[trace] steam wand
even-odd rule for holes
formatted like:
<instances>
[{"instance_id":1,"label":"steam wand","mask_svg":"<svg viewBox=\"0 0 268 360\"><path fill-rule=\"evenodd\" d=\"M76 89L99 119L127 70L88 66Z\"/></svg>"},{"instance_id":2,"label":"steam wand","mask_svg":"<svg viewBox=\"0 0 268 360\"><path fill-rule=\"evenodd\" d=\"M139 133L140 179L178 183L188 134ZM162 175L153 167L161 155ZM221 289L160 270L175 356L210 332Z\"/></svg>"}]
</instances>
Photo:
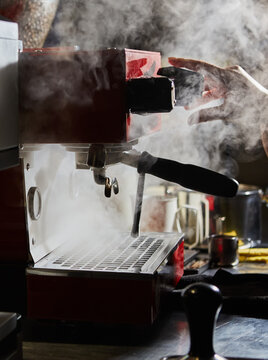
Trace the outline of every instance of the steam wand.
<instances>
[{"instance_id":1,"label":"steam wand","mask_svg":"<svg viewBox=\"0 0 268 360\"><path fill-rule=\"evenodd\" d=\"M137 189L135 204L134 215L133 223L131 232L131 236L134 237L134 238L139 236L139 229L140 221L142 206L143 197L145 180L145 173L140 173L139 175Z\"/></svg>"},{"instance_id":2,"label":"steam wand","mask_svg":"<svg viewBox=\"0 0 268 360\"><path fill-rule=\"evenodd\" d=\"M169 182L173 182L179 184L184 187L197 191L217 196L232 197L236 195L239 183L236 180L211 170L194 165L181 163L171 160L155 157L147 152L140 153L134 150L127 152L123 152L121 160L125 164L136 167L139 173L147 173L163 179Z\"/></svg>"},{"instance_id":3,"label":"steam wand","mask_svg":"<svg viewBox=\"0 0 268 360\"><path fill-rule=\"evenodd\" d=\"M146 152L140 153L134 150L122 153L121 161L126 164L137 168L139 175L136 198L133 224L131 234L132 238L139 236L139 226L141 214L145 179L145 173L148 173L166 180L177 183L183 186L188 187L194 190L214 195L231 197L236 195L238 187L237 181L220 174L213 171L196 166L187 164L183 164L170 160L155 157Z\"/></svg>"},{"instance_id":4,"label":"steam wand","mask_svg":"<svg viewBox=\"0 0 268 360\"><path fill-rule=\"evenodd\" d=\"M112 188L116 195L119 191L119 187L116 178L112 179L106 176L106 167L120 162L136 168L139 174L149 174L163 179L169 182L177 183L186 188L216 196L232 197L236 195L239 185L237 181L214 171L190 164L185 164L174 161L153 156L147 152L139 152L133 149L132 150L126 149L126 146L108 147L101 144L94 144L90 146L87 156L86 168L91 168L94 173L94 177L96 184L105 185L105 195L110 198ZM140 189L144 186L141 181ZM141 195L143 194L143 191L139 190ZM139 216L140 211L136 214ZM138 196L138 199L142 196Z\"/></svg>"}]
</instances>

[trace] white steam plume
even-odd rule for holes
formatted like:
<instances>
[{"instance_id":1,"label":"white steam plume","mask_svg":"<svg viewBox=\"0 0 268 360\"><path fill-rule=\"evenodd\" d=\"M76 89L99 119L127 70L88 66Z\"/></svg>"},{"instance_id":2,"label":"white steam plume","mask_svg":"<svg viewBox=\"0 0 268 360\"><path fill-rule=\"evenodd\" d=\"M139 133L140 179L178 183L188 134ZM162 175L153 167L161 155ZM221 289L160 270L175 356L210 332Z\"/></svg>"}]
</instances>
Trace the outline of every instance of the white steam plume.
<instances>
[{"instance_id":1,"label":"white steam plume","mask_svg":"<svg viewBox=\"0 0 268 360\"><path fill-rule=\"evenodd\" d=\"M58 15L58 21L55 26L58 37L63 45L72 45L76 44L85 49L91 49L105 47L124 47L162 51L164 65L167 65L166 56L173 56L200 59L222 66L239 64L259 80L264 86L268 86L268 76L264 74L267 68L268 38L268 6L265 1L249 0L228 0L224 2L217 0L186 1L170 0L107 0L95 1L78 0L76 1L65 1ZM179 161L190 162L236 176L238 169L232 157L238 157L244 160L255 158L262 155L259 127L251 115L251 111L233 124L220 121L190 127L187 123L187 113L175 109L166 119L162 132L141 143L141 147L149 148L156 154L172 158Z\"/></svg>"},{"instance_id":2,"label":"white steam plume","mask_svg":"<svg viewBox=\"0 0 268 360\"><path fill-rule=\"evenodd\" d=\"M219 66L240 65L265 86L268 87L268 5L266 1L248 0L198 0L165 0L63 0L54 27L61 45L77 45L84 49L97 49L111 47L124 47L162 52L163 58L163 65L167 65L167 56L175 56L205 60ZM140 141L139 148L151 152L155 155L173 159L181 162L192 163L236 176L238 169L235 159L250 160L263 154L260 142L259 124L253 119L251 110L241 119L236 119L235 123L218 121L191 126L186 123L189 115L183 108L177 108L164 117L162 131ZM125 196L128 192L136 193L133 184L133 171L129 177L126 166L126 170L119 186L125 190ZM119 199L114 198L108 205L112 207L116 225L121 229L125 223L119 221L117 215L123 212ZM92 183L85 184L94 192L97 185ZM115 167L109 170L114 177ZM99 221L94 224L98 230ZM123 203L127 199L124 195ZM101 213L97 218L101 220Z\"/></svg>"}]
</instances>

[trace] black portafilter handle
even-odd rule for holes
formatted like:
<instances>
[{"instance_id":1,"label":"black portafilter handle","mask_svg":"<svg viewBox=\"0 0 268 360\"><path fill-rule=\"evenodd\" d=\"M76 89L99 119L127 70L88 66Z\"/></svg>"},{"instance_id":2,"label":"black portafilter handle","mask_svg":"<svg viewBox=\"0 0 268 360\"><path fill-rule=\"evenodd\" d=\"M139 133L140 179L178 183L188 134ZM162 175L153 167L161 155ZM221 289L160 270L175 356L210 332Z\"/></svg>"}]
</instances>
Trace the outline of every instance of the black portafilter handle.
<instances>
[{"instance_id":1,"label":"black portafilter handle","mask_svg":"<svg viewBox=\"0 0 268 360\"><path fill-rule=\"evenodd\" d=\"M239 183L234 179L208 169L189 164L184 164L171 160L155 157L144 151L140 156L137 169L139 173L147 173L158 177L170 182L173 182L179 184L184 187L200 192L216 196L229 197L234 197L236 194L238 189Z\"/></svg>"},{"instance_id":2,"label":"black portafilter handle","mask_svg":"<svg viewBox=\"0 0 268 360\"><path fill-rule=\"evenodd\" d=\"M216 286L205 283L195 283L185 288L182 293L184 307L185 309L189 327L190 335L190 345L189 358L213 359L215 354L213 343L213 337L215 324L222 305L222 296L220 291Z\"/></svg>"}]
</instances>

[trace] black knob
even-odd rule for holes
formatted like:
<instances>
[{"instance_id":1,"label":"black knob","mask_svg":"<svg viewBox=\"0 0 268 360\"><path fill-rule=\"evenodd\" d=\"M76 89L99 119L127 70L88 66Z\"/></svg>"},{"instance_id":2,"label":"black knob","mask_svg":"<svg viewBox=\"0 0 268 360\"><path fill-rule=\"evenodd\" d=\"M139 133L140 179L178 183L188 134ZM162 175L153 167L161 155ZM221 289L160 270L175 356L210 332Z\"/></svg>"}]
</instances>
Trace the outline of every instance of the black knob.
<instances>
[{"instance_id":1,"label":"black knob","mask_svg":"<svg viewBox=\"0 0 268 360\"><path fill-rule=\"evenodd\" d=\"M222 297L220 291L216 286L204 283L196 283L185 288L182 293L184 305L189 325L191 343L190 348L189 357L208 359L214 358L215 353L213 345L213 336L216 320L222 305Z\"/></svg>"}]
</instances>

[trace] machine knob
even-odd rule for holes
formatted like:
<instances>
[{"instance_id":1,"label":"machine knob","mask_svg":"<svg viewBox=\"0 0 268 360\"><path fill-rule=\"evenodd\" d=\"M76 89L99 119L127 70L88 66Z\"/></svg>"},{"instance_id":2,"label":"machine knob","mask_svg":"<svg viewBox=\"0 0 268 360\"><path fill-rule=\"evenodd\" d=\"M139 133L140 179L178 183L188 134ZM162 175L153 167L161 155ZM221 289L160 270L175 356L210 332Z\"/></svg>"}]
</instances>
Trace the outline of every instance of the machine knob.
<instances>
[{"instance_id":1,"label":"machine knob","mask_svg":"<svg viewBox=\"0 0 268 360\"><path fill-rule=\"evenodd\" d=\"M184 305L189 326L190 336L190 350L188 354L189 355L165 357L161 360L178 360L183 358L183 360L199 359L206 360L224 360L226 359L216 354L215 353L213 345L213 336L216 320L221 308L222 302L222 297L220 291L216 286L204 283L195 283L185 288L182 293Z\"/></svg>"}]
</instances>

